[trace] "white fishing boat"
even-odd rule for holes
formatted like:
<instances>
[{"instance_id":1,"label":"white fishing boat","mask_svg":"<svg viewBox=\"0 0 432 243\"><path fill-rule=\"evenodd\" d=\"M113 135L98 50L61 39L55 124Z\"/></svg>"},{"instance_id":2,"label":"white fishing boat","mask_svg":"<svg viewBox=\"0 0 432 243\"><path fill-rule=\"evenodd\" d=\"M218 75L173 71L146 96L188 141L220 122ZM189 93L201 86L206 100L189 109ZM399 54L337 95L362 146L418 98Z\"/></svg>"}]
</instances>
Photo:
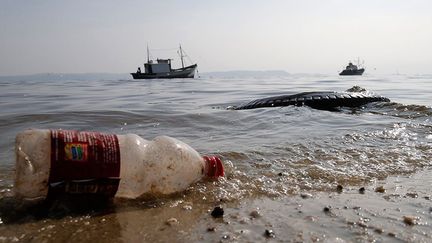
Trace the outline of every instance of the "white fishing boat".
<instances>
[{"instance_id":1,"label":"white fishing boat","mask_svg":"<svg viewBox=\"0 0 432 243\"><path fill-rule=\"evenodd\" d=\"M138 67L137 72L131 74L134 79L162 79L185 78L194 78L196 67L197 69L197 64L186 66L184 64L184 59L185 55L180 44L179 49L179 53L182 65L182 68L173 69L171 65L172 59L156 59L156 61L150 59L149 49L147 45L147 61L144 65L144 72L141 71L141 67Z\"/></svg>"}]
</instances>

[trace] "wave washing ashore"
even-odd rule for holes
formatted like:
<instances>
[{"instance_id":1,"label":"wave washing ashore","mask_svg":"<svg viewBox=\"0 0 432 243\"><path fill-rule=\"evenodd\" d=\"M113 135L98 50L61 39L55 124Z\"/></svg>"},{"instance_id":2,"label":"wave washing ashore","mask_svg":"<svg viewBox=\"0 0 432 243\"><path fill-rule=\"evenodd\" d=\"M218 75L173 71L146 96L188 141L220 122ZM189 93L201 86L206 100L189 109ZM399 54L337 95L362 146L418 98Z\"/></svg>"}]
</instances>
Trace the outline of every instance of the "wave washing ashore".
<instances>
[{"instance_id":1,"label":"wave washing ashore","mask_svg":"<svg viewBox=\"0 0 432 243\"><path fill-rule=\"evenodd\" d=\"M0 240L5 242L22 241L141 242L145 241L168 242L203 241L252 242L272 241L279 242L318 241L341 242L397 241L416 242L432 242L432 226L431 190L432 124L431 118L432 75L409 75L341 77L337 75L294 75L276 72L270 75L227 73L201 75L201 79L155 80L132 80L126 75L42 75L22 77L0 77L0 132L2 136L0 143ZM182 140L202 154L213 154L221 157L225 166L225 177L218 180L204 180L192 185L184 192L160 198L153 197L130 200L117 199L102 205L98 201L68 200L62 199L31 207L21 207L8 197L13 189L14 165L14 141L16 134L28 128L53 129L72 129L120 134L134 133L146 139L167 135ZM367 93L388 97L392 102L373 102L358 108L342 108L337 111L318 110L305 106L289 106L240 110L226 109L258 99L322 90L342 92L356 85L365 88ZM217 205L223 209L223 217L215 217L210 213Z\"/></svg>"}]
</instances>

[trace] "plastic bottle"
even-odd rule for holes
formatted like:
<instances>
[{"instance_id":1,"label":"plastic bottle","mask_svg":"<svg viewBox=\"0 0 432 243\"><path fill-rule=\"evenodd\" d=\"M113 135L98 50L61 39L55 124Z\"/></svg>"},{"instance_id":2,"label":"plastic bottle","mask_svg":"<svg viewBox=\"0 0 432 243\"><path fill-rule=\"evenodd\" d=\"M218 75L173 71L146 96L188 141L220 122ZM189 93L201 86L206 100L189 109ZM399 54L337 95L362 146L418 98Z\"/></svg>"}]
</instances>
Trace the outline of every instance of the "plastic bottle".
<instances>
[{"instance_id":1,"label":"plastic bottle","mask_svg":"<svg viewBox=\"0 0 432 243\"><path fill-rule=\"evenodd\" d=\"M17 198L32 200L40 200L60 193L81 194L98 194L110 197L137 198L145 194L168 194L184 190L191 184L205 177L217 177L225 175L223 166L219 158L202 156L188 145L174 138L166 136L159 136L150 141L142 138L134 134L118 135L93 132L83 132L64 130L51 130L31 129L17 134L15 150L16 156L16 173L14 189L14 193Z\"/></svg>"}]
</instances>

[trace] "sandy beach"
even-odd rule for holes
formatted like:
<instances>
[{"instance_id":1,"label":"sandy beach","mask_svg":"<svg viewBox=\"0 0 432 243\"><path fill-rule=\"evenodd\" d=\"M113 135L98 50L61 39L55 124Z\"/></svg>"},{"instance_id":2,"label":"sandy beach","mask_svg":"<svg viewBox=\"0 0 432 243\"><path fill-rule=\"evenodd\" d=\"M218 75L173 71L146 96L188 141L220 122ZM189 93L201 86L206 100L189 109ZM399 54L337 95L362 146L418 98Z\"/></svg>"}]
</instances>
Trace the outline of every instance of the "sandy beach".
<instances>
[{"instance_id":1,"label":"sandy beach","mask_svg":"<svg viewBox=\"0 0 432 243\"><path fill-rule=\"evenodd\" d=\"M432 238L432 208L430 186L432 182L432 171L429 169L412 175L392 177L360 187L337 187L334 191L313 193L309 192L280 198L250 198L245 200L229 202L214 202L214 206L220 206L224 211L223 216L215 217L211 215L213 207L209 207L208 199L200 199L192 197L186 193L163 199L141 201L115 201L105 207L81 212L73 211L73 207L65 202L54 210L72 210L63 215L52 213L48 216L21 215L18 220L8 222L4 216L0 233L1 242L118 242L430 242Z\"/></svg>"}]
</instances>

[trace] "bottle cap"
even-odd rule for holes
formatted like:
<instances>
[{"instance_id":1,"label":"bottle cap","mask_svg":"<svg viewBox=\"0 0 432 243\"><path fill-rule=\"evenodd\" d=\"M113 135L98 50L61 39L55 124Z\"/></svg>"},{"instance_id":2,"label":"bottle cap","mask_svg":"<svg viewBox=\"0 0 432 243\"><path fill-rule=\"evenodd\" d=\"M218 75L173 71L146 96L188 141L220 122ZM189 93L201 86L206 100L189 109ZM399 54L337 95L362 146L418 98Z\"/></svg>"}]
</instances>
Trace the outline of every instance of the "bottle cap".
<instances>
[{"instance_id":1,"label":"bottle cap","mask_svg":"<svg viewBox=\"0 0 432 243\"><path fill-rule=\"evenodd\" d=\"M220 158L219 158L215 156L203 156L203 158L206 163L206 170L205 172L206 176L210 177L215 178L222 176L224 176L224 168Z\"/></svg>"}]
</instances>

